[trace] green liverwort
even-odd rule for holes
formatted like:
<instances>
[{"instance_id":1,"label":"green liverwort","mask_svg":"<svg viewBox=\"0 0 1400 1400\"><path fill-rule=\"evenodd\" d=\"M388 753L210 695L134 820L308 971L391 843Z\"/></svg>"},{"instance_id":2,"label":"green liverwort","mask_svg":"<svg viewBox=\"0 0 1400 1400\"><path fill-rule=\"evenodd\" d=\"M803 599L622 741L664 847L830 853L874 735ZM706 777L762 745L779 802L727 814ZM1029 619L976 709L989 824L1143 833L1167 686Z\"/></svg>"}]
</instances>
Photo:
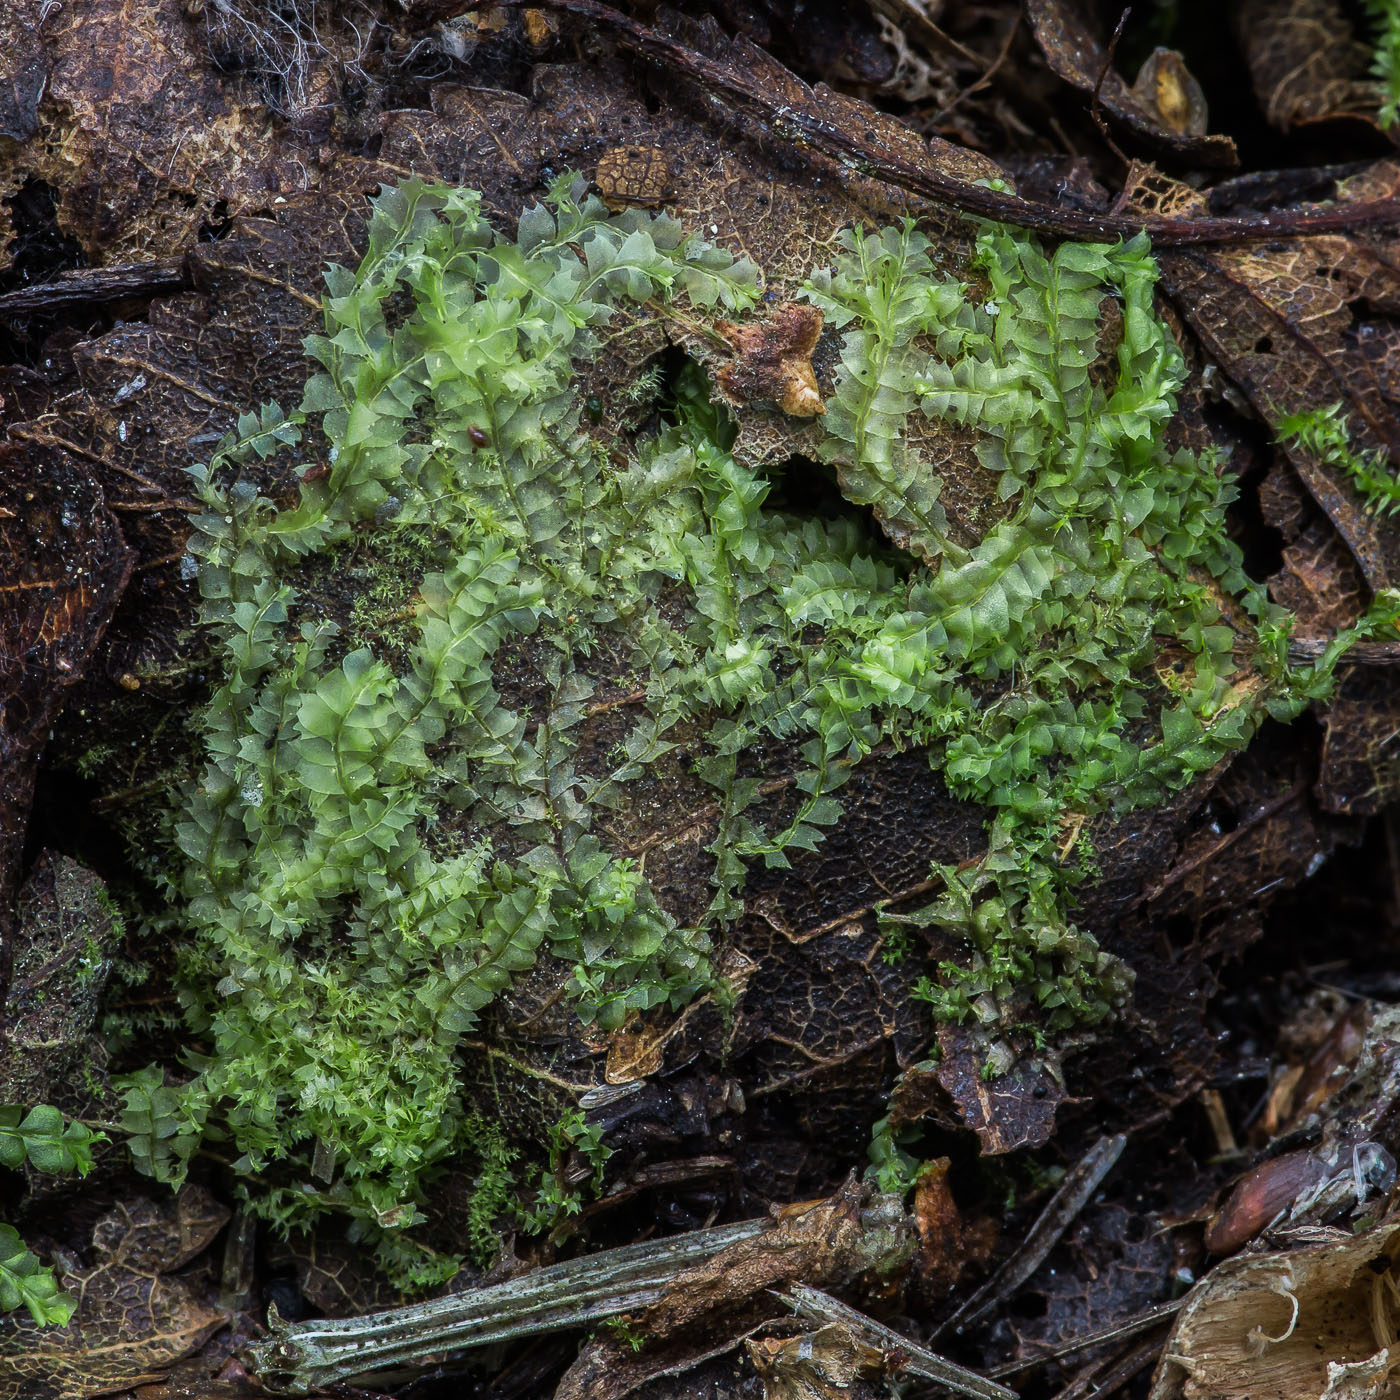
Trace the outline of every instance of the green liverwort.
<instances>
[{"instance_id":1,"label":"green liverwort","mask_svg":"<svg viewBox=\"0 0 1400 1400\"><path fill-rule=\"evenodd\" d=\"M684 306L688 321L747 313L758 299L758 271L655 214L612 214L566 177L503 238L488 226L474 192L409 182L375 200L363 263L329 271L325 332L306 343L318 366L295 413L250 412L194 481L202 506L190 547L219 678L203 716L205 769L180 800L178 892L192 936L182 967L187 1022L207 1048L182 1086L151 1070L129 1082L128 1121L146 1169L175 1181L204 1132L218 1132L260 1211L285 1227L331 1211L348 1214L403 1280L430 1282L455 1267L408 1242L429 1175L452 1155L474 1154L491 1209L504 1206L511 1150L458 1088L464 1035L513 978L545 955L561 961L576 1014L605 1028L711 987L710 940L740 912L748 863L816 849L840 812L840 787L877 745L923 746L953 792L990 810L987 857L943 876L943 895L905 923L937 925L964 940L965 955L932 970L921 991L942 1016L998 1018L1031 997L1051 1029L1103 1018L1127 996L1129 974L1071 921L1072 888L1093 862L1082 832L1094 817L1157 801L1244 744L1265 714L1291 714L1324 689L1345 639L1313 669L1287 665L1286 622L1246 577L1223 524L1230 489L1216 462L1162 444L1185 370L1152 301L1155 268L1145 242L1042 251L1033 239L990 226L978 236L974 267L992 296L939 272L912 226L849 235L835 268L814 272L806 293L843 333L824 449L851 500L874 505L898 548L851 519L802 519L767 505L768 476L732 453L732 429L694 366L679 377L670 425L635 444L590 439L594 413L572 386L574 366L595 356L619 308ZM715 797L713 899L691 927L660 906L640 865L612 851L594 827L679 740ZM353 545L418 569L408 619L380 640L358 612L344 631L304 585L316 562ZM935 475L905 432L916 416L970 430L1001 518L973 547L950 539ZM599 653L622 660L642 698L602 766L577 761ZM740 760L774 740L801 759L795 799L777 830L759 820L761 785ZM299 497L274 500L258 483L301 453ZM529 713L511 703L502 675L525 657L533 678ZM600 1168L607 1149L572 1118L560 1135ZM1101 363L1101 309L1110 296L1119 306L1122 338ZM544 1183L536 1224L567 1208Z\"/></svg>"}]
</instances>

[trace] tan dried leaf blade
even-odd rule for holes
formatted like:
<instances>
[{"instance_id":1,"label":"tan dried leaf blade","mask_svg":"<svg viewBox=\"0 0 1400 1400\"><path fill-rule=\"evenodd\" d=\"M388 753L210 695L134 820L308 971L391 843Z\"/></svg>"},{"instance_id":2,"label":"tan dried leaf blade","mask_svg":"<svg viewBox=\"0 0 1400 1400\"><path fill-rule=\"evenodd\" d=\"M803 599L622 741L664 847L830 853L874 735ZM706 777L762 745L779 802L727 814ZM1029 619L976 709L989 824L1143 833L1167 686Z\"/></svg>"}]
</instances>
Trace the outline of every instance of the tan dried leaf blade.
<instances>
[{"instance_id":1,"label":"tan dried leaf blade","mask_svg":"<svg viewBox=\"0 0 1400 1400\"><path fill-rule=\"evenodd\" d=\"M11 1315L0 1320L0 1400L80 1400L160 1378L163 1368L191 1352L228 1321L225 1315L204 1303L191 1281L170 1275L209 1245L227 1221L230 1213L201 1188L186 1186L173 1203L158 1206L140 1197L117 1205L94 1226L92 1245L96 1262L89 1268L72 1263L59 1268L60 1280L79 1305L66 1329L38 1328L27 1318Z\"/></svg>"}]
</instances>

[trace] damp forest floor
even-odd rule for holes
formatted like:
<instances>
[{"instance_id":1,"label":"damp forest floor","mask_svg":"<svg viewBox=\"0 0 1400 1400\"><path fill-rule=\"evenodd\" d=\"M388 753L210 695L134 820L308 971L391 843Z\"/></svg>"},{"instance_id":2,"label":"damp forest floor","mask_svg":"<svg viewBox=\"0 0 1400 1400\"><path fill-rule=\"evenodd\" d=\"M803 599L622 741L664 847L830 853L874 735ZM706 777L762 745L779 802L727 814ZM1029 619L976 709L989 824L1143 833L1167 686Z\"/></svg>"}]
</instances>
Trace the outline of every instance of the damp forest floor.
<instances>
[{"instance_id":1,"label":"damp forest floor","mask_svg":"<svg viewBox=\"0 0 1400 1400\"><path fill-rule=\"evenodd\" d=\"M274 1394L492 1400L839 1400L897 1396L1384 1397L1400 1357L1400 957L1400 10L1392 3L809 0L454 5L438 0L11 0L0 14L0 1400L238 1400Z\"/></svg>"}]
</instances>

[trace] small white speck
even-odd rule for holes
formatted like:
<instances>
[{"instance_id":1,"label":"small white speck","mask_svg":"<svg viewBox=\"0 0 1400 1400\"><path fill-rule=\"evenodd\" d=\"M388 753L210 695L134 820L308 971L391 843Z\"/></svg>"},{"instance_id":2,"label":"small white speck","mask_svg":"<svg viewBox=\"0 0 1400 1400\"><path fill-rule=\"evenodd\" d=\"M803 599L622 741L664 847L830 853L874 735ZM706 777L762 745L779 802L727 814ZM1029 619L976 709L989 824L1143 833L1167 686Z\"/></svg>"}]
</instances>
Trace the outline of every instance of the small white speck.
<instances>
[{"instance_id":1,"label":"small white speck","mask_svg":"<svg viewBox=\"0 0 1400 1400\"><path fill-rule=\"evenodd\" d=\"M244 783L240 791L240 796L244 802L253 807L261 807L264 796L263 786L260 777L255 776Z\"/></svg>"},{"instance_id":2,"label":"small white speck","mask_svg":"<svg viewBox=\"0 0 1400 1400\"><path fill-rule=\"evenodd\" d=\"M717 235L719 231L718 225L713 222L710 226L710 232L712 236Z\"/></svg>"},{"instance_id":3,"label":"small white speck","mask_svg":"<svg viewBox=\"0 0 1400 1400\"><path fill-rule=\"evenodd\" d=\"M122 420L118 425L118 435L119 439L123 444L127 442L128 432L126 421Z\"/></svg>"},{"instance_id":4,"label":"small white speck","mask_svg":"<svg viewBox=\"0 0 1400 1400\"><path fill-rule=\"evenodd\" d=\"M146 386L148 381L144 374L139 374L117 390L114 396L114 403L123 403Z\"/></svg>"},{"instance_id":5,"label":"small white speck","mask_svg":"<svg viewBox=\"0 0 1400 1400\"><path fill-rule=\"evenodd\" d=\"M199 570L198 562L193 555L185 553L180 561L180 578L187 581L197 577Z\"/></svg>"},{"instance_id":6,"label":"small white speck","mask_svg":"<svg viewBox=\"0 0 1400 1400\"><path fill-rule=\"evenodd\" d=\"M77 517L71 506L65 502L62 508L60 515L62 525L67 528L73 528L77 523Z\"/></svg>"}]
</instances>

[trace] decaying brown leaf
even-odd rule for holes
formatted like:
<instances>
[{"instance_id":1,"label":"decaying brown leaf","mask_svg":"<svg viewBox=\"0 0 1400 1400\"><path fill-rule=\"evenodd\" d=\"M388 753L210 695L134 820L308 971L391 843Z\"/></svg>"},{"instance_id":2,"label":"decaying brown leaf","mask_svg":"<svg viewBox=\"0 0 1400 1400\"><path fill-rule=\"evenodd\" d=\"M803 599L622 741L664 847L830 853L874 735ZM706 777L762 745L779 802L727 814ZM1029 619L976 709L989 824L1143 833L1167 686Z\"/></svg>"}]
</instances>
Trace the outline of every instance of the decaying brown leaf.
<instances>
[{"instance_id":1,"label":"decaying brown leaf","mask_svg":"<svg viewBox=\"0 0 1400 1400\"><path fill-rule=\"evenodd\" d=\"M0 922L11 906L17 865L26 830L36 765L53 722L74 683L80 680L118 603L132 568L132 557L96 480L76 462L32 459L12 446L0 447L0 624ZM8 981L9 940L0 963L0 987ZM0 939L8 932L0 923Z\"/></svg>"},{"instance_id":2,"label":"decaying brown leaf","mask_svg":"<svg viewBox=\"0 0 1400 1400\"><path fill-rule=\"evenodd\" d=\"M1379 86L1369 75L1372 51L1355 29L1341 0L1243 0L1236 13L1237 28L1257 98L1269 121L1284 129L1340 118L1362 118L1374 123L1380 100Z\"/></svg>"},{"instance_id":3,"label":"decaying brown leaf","mask_svg":"<svg viewBox=\"0 0 1400 1400\"><path fill-rule=\"evenodd\" d=\"M19 0L6 8L29 35L27 58L12 72L20 87L19 120L29 137L0 149L0 188L10 193L29 179L43 180L56 191L58 222L95 264L180 253L196 241L202 224L303 191L317 183L315 149L286 128L274 125L252 93L242 99L217 76L198 40L199 28L170 0L97 0L81 6L50 6L39 0ZM49 77L39 102L32 97L34 74L47 69Z\"/></svg>"},{"instance_id":4,"label":"decaying brown leaf","mask_svg":"<svg viewBox=\"0 0 1400 1400\"><path fill-rule=\"evenodd\" d=\"M1286 416L1340 402L1345 406L1358 451L1395 450L1400 446L1396 383L1385 368L1400 332L1392 317L1400 307L1400 285L1388 235L1334 235L1232 248L1164 250L1160 256L1163 284L1186 323L1263 420L1276 431ZM1308 489L1347 545L1373 589L1400 576L1400 532L1386 529L1364 506L1353 485L1299 446L1288 445L1288 456ZM1354 180L1338 183L1339 201L1400 187L1400 170L1383 161ZM1162 199L1160 187L1151 197L1155 207ZM1179 199L1188 202L1194 197L1182 188ZM1357 345L1372 345L1366 354L1357 353Z\"/></svg>"},{"instance_id":5,"label":"decaying brown leaf","mask_svg":"<svg viewBox=\"0 0 1400 1400\"><path fill-rule=\"evenodd\" d=\"M174 1274L208 1246L229 1218L229 1212L201 1188L187 1185L173 1202L157 1206L141 1197L118 1205L96 1223L92 1238L93 1264L86 1266L56 1251L60 1281L79 1303L72 1321L66 1329L38 1328L26 1317L11 1314L0 1319L0 1400L78 1400L161 1379L162 1368L186 1355L227 1322L226 1315L205 1303L198 1280Z\"/></svg>"},{"instance_id":6,"label":"decaying brown leaf","mask_svg":"<svg viewBox=\"0 0 1400 1400\"><path fill-rule=\"evenodd\" d=\"M91 1039L107 979L113 930L112 908L100 878L68 857L44 850L36 860L19 895L15 953L4 1018L0 1023L0 1103L22 1104L55 1103L73 1113L89 1108L106 1054L101 1041Z\"/></svg>"},{"instance_id":7,"label":"decaying brown leaf","mask_svg":"<svg viewBox=\"0 0 1400 1400\"><path fill-rule=\"evenodd\" d=\"M604 201L610 209L619 210L628 207L657 207L675 194L670 160L661 148L653 146L624 146L605 152L597 164L594 179Z\"/></svg>"},{"instance_id":8,"label":"decaying brown leaf","mask_svg":"<svg viewBox=\"0 0 1400 1400\"><path fill-rule=\"evenodd\" d=\"M943 1056L934 1074L959 1109L965 1125L977 1133L984 1152L991 1156L1045 1144L1053 1130L1056 1110L1066 1097L1062 1070L1055 1054L1031 1051L1028 1045L1020 1055L999 1035L990 1035L976 1027L949 1025L938 1029L938 1040ZM983 1069L990 1062L1005 1070L989 1079Z\"/></svg>"},{"instance_id":9,"label":"decaying brown leaf","mask_svg":"<svg viewBox=\"0 0 1400 1400\"><path fill-rule=\"evenodd\" d=\"M1179 136L1201 137L1206 134L1208 114L1201 85L1190 72L1182 55L1176 50L1157 47L1143 64L1132 86L1133 95L1141 106L1155 117L1161 126Z\"/></svg>"},{"instance_id":10,"label":"decaying brown leaf","mask_svg":"<svg viewBox=\"0 0 1400 1400\"><path fill-rule=\"evenodd\" d=\"M1323 1241L1285 1252L1240 1257L1221 1264L1193 1289L1181 1311L1154 1378L1150 1400L1373 1400L1390 1393L1389 1376L1400 1360L1394 1327L1400 1304L1394 1273L1400 1237L1400 1224L1391 1222L1352 1236L1332 1230Z\"/></svg>"}]
</instances>

